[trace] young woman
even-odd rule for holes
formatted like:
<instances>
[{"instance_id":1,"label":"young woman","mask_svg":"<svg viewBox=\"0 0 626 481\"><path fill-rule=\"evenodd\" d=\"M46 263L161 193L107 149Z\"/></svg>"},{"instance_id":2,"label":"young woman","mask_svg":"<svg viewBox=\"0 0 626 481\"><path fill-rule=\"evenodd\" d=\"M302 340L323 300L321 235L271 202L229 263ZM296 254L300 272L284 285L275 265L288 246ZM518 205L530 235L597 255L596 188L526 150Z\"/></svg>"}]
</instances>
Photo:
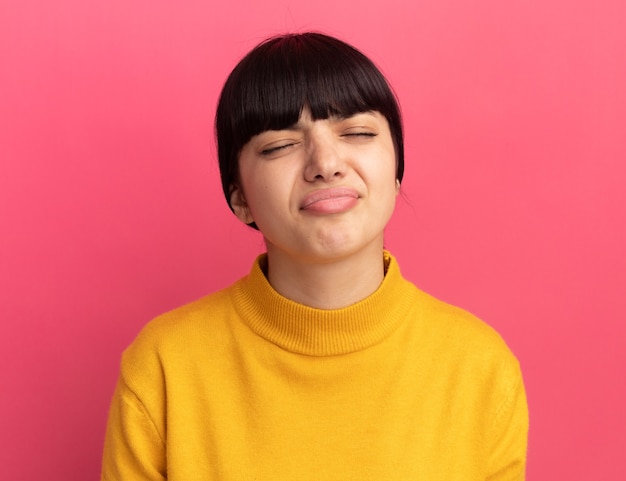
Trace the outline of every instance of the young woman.
<instances>
[{"instance_id":1,"label":"young woman","mask_svg":"<svg viewBox=\"0 0 626 481\"><path fill-rule=\"evenodd\" d=\"M149 323L123 355L120 377L111 408L104 453L102 480L129 480L385 481L523 480L527 432L527 407L519 365L497 333L466 312L428 296L402 277L397 261L383 247L383 231L392 214L404 171L402 126L397 101L383 76L369 59L349 45L320 33L305 33L271 38L251 51L234 69L223 88L215 120L223 190L236 217L262 233L268 250L253 265L250 274L228 288L166 314Z\"/></svg>"}]
</instances>

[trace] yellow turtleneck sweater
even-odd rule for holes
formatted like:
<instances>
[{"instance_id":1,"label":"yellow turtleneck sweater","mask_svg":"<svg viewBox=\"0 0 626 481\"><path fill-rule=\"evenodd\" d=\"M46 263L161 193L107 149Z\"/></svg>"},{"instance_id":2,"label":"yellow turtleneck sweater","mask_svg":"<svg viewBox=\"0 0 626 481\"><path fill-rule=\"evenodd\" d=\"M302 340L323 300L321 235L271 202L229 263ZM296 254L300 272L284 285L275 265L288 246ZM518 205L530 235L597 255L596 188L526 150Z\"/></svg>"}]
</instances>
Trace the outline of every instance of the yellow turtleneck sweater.
<instances>
[{"instance_id":1,"label":"yellow turtleneck sweater","mask_svg":"<svg viewBox=\"0 0 626 481\"><path fill-rule=\"evenodd\" d=\"M104 452L102 479L108 481L168 480L173 481L410 481L524 480L527 431L527 406L518 363L496 332L470 314L430 297L402 278L395 260L386 252L387 275L377 291L359 303L339 310L319 310L292 302L272 289L262 271L263 256L254 264L251 274L226 289L168 313L149 323L123 355L120 377L111 407Z\"/></svg>"}]
</instances>

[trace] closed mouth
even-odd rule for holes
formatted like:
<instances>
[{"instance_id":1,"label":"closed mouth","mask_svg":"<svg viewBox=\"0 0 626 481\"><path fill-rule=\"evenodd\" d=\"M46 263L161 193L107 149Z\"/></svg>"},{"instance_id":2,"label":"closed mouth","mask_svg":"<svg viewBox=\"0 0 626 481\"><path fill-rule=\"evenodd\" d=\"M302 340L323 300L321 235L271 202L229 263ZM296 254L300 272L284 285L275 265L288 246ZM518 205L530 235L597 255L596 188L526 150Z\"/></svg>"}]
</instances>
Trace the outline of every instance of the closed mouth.
<instances>
[{"instance_id":1,"label":"closed mouth","mask_svg":"<svg viewBox=\"0 0 626 481\"><path fill-rule=\"evenodd\" d=\"M358 199L359 197L358 193L355 189L347 187L333 187L335 188L320 189L307 194L303 200L301 205L301 209L306 209L319 202L335 199L347 198L352 199Z\"/></svg>"}]
</instances>

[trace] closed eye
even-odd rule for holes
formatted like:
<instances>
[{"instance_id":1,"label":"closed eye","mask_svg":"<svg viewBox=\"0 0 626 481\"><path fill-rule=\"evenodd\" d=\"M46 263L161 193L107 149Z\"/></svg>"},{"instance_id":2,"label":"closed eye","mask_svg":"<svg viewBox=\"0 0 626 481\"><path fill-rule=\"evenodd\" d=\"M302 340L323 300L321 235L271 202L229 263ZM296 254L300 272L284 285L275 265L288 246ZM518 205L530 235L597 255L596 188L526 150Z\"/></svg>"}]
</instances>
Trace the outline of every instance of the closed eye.
<instances>
[{"instance_id":1,"label":"closed eye","mask_svg":"<svg viewBox=\"0 0 626 481\"><path fill-rule=\"evenodd\" d=\"M375 137L379 134L372 132L362 131L364 132L348 132L341 135L344 137Z\"/></svg>"},{"instance_id":2,"label":"closed eye","mask_svg":"<svg viewBox=\"0 0 626 481\"><path fill-rule=\"evenodd\" d=\"M295 141L292 143L288 143L266 148L260 151L261 155L265 156L269 156L273 154L275 154L283 150L287 149L296 145Z\"/></svg>"}]
</instances>

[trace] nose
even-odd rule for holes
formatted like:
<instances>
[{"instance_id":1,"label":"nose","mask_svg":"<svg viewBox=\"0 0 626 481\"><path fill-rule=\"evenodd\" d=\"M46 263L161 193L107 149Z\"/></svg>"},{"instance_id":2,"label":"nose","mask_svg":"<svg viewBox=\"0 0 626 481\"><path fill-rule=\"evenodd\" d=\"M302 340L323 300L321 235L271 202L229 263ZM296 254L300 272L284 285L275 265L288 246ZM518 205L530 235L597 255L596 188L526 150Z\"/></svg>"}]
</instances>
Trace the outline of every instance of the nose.
<instances>
[{"instance_id":1,"label":"nose","mask_svg":"<svg viewBox=\"0 0 626 481\"><path fill-rule=\"evenodd\" d=\"M310 182L322 181L329 182L344 175L345 166L334 135L330 132L325 132L317 131L311 133L308 140L307 157L307 161L304 173L305 179Z\"/></svg>"}]
</instances>

